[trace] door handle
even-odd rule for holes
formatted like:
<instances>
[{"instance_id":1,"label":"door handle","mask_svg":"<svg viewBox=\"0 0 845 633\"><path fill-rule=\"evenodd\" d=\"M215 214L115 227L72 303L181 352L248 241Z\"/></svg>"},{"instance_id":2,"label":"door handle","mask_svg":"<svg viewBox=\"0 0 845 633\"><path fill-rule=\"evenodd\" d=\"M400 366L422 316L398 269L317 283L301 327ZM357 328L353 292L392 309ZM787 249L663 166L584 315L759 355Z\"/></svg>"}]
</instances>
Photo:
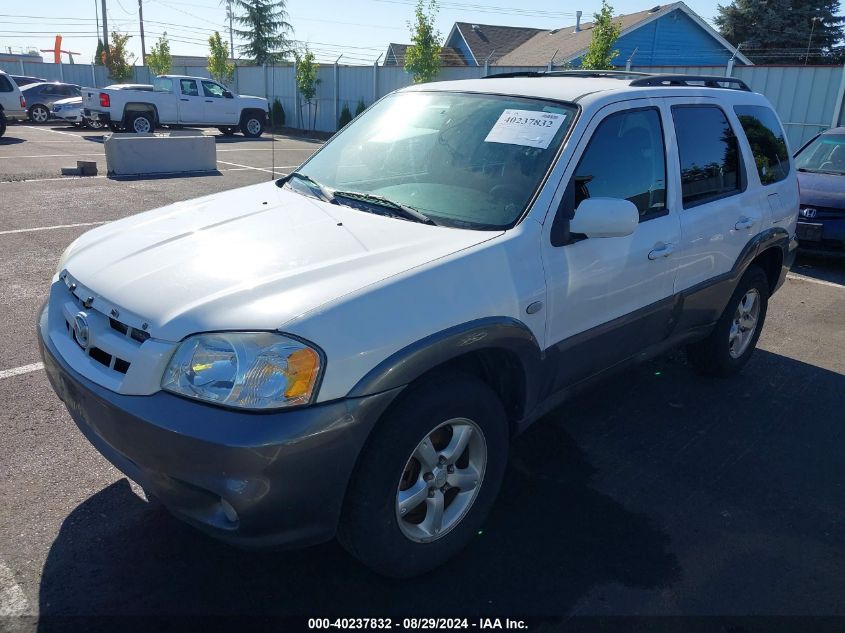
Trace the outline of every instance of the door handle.
<instances>
[{"instance_id":1,"label":"door handle","mask_svg":"<svg viewBox=\"0 0 845 633\"><path fill-rule=\"evenodd\" d=\"M187 98L182 98L179 100L187 102L188 101L190 100Z\"/></svg>"},{"instance_id":2,"label":"door handle","mask_svg":"<svg viewBox=\"0 0 845 633\"><path fill-rule=\"evenodd\" d=\"M648 257L649 260L656 260L660 258L664 258L670 256L674 251L674 246L667 243L649 252Z\"/></svg>"},{"instance_id":3,"label":"door handle","mask_svg":"<svg viewBox=\"0 0 845 633\"><path fill-rule=\"evenodd\" d=\"M214 101L210 99L206 99L205 102L208 103L213 103Z\"/></svg>"},{"instance_id":4,"label":"door handle","mask_svg":"<svg viewBox=\"0 0 845 633\"><path fill-rule=\"evenodd\" d=\"M754 220L746 217L741 217L735 225L735 230L740 230L749 229L753 227L755 223Z\"/></svg>"}]
</instances>

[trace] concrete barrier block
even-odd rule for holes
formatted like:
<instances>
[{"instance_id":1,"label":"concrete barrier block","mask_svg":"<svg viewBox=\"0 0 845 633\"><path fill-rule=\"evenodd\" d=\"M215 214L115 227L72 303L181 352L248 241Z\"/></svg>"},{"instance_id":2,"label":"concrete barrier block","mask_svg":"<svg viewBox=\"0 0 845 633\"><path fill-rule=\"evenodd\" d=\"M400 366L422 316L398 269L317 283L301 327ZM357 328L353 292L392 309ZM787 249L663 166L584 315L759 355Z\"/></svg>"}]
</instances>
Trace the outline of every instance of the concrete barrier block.
<instances>
[{"instance_id":1,"label":"concrete barrier block","mask_svg":"<svg viewBox=\"0 0 845 633\"><path fill-rule=\"evenodd\" d=\"M127 134L117 133L105 136L104 142L106 157L107 171L109 175L146 175L216 171L217 167L216 154L216 146L214 138L196 133L174 132L149 134Z\"/></svg>"}]
</instances>

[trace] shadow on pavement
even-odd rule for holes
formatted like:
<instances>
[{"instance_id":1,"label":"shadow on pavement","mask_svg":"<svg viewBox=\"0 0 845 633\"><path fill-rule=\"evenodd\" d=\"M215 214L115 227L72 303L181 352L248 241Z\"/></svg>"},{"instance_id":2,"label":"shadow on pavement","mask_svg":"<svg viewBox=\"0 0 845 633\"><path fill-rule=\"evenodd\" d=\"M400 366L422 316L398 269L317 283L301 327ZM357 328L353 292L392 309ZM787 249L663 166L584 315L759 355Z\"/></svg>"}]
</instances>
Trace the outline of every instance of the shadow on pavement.
<instances>
[{"instance_id":1,"label":"shadow on pavement","mask_svg":"<svg viewBox=\"0 0 845 633\"><path fill-rule=\"evenodd\" d=\"M397 581L379 577L357 563L335 543L292 552L248 552L222 545L170 517L163 508L148 505L133 493L126 479L107 487L77 507L65 521L51 549L42 574L39 605L41 615L176 614L324 615L327 611L348 615L431 614L565 613L582 594L596 584L616 582L639 587L656 587L672 582L680 574L667 535L656 529L647 517L633 513L588 486L593 469L566 432L540 424L517 440L510 469L500 500L484 530L462 555L445 567L417 579Z\"/></svg>"},{"instance_id":2,"label":"shadow on pavement","mask_svg":"<svg viewBox=\"0 0 845 633\"><path fill-rule=\"evenodd\" d=\"M6 135L0 138L0 146L5 145L12 145L19 144L25 142L25 139L23 139L11 136L8 136L8 127Z\"/></svg>"},{"instance_id":3,"label":"shadow on pavement","mask_svg":"<svg viewBox=\"0 0 845 633\"><path fill-rule=\"evenodd\" d=\"M792 268L792 272L817 279L845 286L845 250L837 252L816 251L804 249L800 250Z\"/></svg>"}]
</instances>

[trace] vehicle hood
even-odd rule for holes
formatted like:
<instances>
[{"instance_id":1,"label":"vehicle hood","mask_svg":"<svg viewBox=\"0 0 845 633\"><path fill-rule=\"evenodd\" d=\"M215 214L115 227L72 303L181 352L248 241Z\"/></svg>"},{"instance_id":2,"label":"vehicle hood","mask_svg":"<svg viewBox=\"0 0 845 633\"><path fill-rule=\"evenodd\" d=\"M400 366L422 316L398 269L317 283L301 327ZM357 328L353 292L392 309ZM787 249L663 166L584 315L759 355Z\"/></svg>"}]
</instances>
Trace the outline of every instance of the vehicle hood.
<instances>
[{"instance_id":1,"label":"vehicle hood","mask_svg":"<svg viewBox=\"0 0 845 633\"><path fill-rule=\"evenodd\" d=\"M54 102L54 105L81 105L82 101L82 97L71 97L69 98L61 99Z\"/></svg>"},{"instance_id":2,"label":"vehicle hood","mask_svg":"<svg viewBox=\"0 0 845 633\"><path fill-rule=\"evenodd\" d=\"M111 223L86 233L70 246L61 265L83 292L94 296L96 308L108 314L113 309L120 311L122 321L134 326L147 322L152 337L175 342L195 332L223 330L272 330L328 302L402 272L494 238L502 233L441 227L390 218L312 199L279 187L270 182L175 204Z\"/></svg>"},{"instance_id":3,"label":"vehicle hood","mask_svg":"<svg viewBox=\"0 0 845 633\"><path fill-rule=\"evenodd\" d=\"M813 206L839 208L845 208L845 175L798 172L798 177L800 188L800 201L802 206Z\"/></svg>"}]
</instances>

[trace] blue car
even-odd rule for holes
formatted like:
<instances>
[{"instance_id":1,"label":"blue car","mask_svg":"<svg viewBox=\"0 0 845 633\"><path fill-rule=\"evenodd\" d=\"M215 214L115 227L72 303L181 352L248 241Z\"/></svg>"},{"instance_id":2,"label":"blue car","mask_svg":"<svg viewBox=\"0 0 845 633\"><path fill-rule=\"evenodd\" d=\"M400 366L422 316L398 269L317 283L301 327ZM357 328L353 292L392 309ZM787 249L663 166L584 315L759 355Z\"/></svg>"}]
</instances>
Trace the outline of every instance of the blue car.
<instances>
[{"instance_id":1,"label":"blue car","mask_svg":"<svg viewBox=\"0 0 845 633\"><path fill-rule=\"evenodd\" d=\"M796 232L796 236L802 246L819 247L838 250L845 248L845 127L836 127L828 130L818 135L802 147L795 155L800 189L800 209Z\"/></svg>"}]
</instances>

